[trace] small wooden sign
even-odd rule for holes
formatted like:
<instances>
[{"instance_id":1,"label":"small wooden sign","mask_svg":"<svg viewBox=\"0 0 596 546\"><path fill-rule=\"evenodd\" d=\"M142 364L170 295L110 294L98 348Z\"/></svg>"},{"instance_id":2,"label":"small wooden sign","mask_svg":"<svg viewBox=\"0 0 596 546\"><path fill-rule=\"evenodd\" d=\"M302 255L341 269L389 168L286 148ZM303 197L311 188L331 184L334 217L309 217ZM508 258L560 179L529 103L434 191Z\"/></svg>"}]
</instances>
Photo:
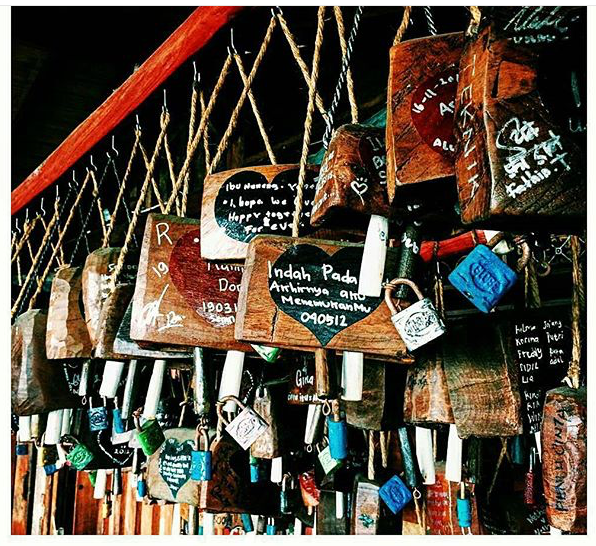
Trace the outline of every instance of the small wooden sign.
<instances>
[{"instance_id":1,"label":"small wooden sign","mask_svg":"<svg viewBox=\"0 0 596 546\"><path fill-rule=\"evenodd\" d=\"M340 126L335 132L322 162L313 202L310 220L312 226L318 226L330 219L341 225L354 225L354 212L366 215L376 214L387 217L390 213L386 192L386 164L384 134L383 129L354 124Z\"/></svg>"},{"instance_id":2,"label":"small wooden sign","mask_svg":"<svg viewBox=\"0 0 596 546\"><path fill-rule=\"evenodd\" d=\"M91 356L92 347L82 310L81 295L82 267L63 266L57 270L52 283L47 320L46 344L47 358L54 359L87 358Z\"/></svg>"},{"instance_id":3,"label":"small wooden sign","mask_svg":"<svg viewBox=\"0 0 596 546\"><path fill-rule=\"evenodd\" d=\"M455 132L459 142L456 154L456 171L461 217L464 223L480 223L490 221L490 225L545 227L576 227L585 221L586 207L586 192L585 155L572 136L567 124L556 121L556 115L548 111L543 100L544 90L540 88L541 71L554 51L544 51L545 43L539 40L526 42L525 36L540 27L550 37L546 42L559 42L561 47L570 36L569 25L573 8L562 7L540 10L535 7L533 15L526 7L506 8L512 19L502 28L492 22L466 45L461 59L455 110Z\"/></svg>"},{"instance_id":4,"label":"small wooden sign","mask_svg":"<svg viewBox=\"0 0 596 546\"><path fill-rule=\"evenodd\" d=\"M134 285L130 284L118 284L105 300L101 310L96 333L96 345L94 351L95 358L108 359L126 359L127 355L118 353L114 348L114 341L119 327L122 321L123 315L131 300L134 290Z\"/></svg>"},{"instance_id":5,"label":"small wooden sign","mask_svg":"<svg viewBox=\"0 0 596 546\"><path fill-rule=\"evenodd\" d=\"M151 497L177 503L187 503L193 506L198 506L199 500L201 483L191 479L191 453L194 448L195 436L195 430L191 428L176 428L164 430L165 442L148 460L146 477L148 493Z\"/></svg>"},{"instance_id":6,"label":"small wooden sign","mask_svg":"<svg viewBox=\"0 0 596 546\"><path fill-rule=\"evenodd\" d=\"M393 202L397 192L413 189L420 182L443 179L454 175L454 156L456 143L453 130L454 103L458 76L457 72L464 41L464 33L453 33L405 41L390 48L390 67L386 132L387 152L387 187L389 202Z\"/></svg>"},{"instance_id":7,"label":"small wooden sign","mask_svg":"<svg viewBox=\"0 0 596 546\"><path fill-rule=\"evenodd\" d=\"M513 338L511 334L511 322L498 317L488 316L448 324L447 332L441 339L443 364L455 423L459 437L464 438L471 436L489 437L519 435L522 431L522 419L519 374L514 357Z\"/></svg>"},{"instance_id":8,"label":"small wooden sign","mask_svg":"<svg viewBox=\"0 0 596 546\"><path fill-rule=\"evenodd\" d=\"M33 415L65 408L73 408L80 405L80 399L70 391L65 375L59 363L47 361L45 341L47 322L47 315L39 309L32 309L17 317L11 328L11 408L13 413L20 416Z\"/></svg>"},{"instance_id":9,"label":"small wooden sign","mask_svg":"<svg viewBox=\"0 0 596 546\"><path fill-rule=\"evenodd\" d=\"M259 236L250 242L242 283L236 327L236 338L245 341L266 343L275 346L289 346L312 350L322 347L333 349L363 352L400 358L405 355L405 347L391 322L389 309L380 298L362 296L358 294L358 278L363 249L363 245L286 237L273 237ZM395 263L395 254L390 248L385 271L392 271Z\"/></svg>"},{"instance_id":10,"label":"small wooden sign","mask_svg":"<svg viewBox=\"0 0 596 546\"><path fill-rule=\"evenodd\" d=\"M211 347L229 350L251 351L250 346L234 340L234 325L236 318L238 294L243 270L243 266L225 263L209 262L201 258L201 242L199 224L197 220L157 214L150 214L147 218L133 303L130 331L132 340L179 345Z\"/></svg>"},{"instance_id":11,"label":"small wooden sign","mask_svg":"<svg viewBox=\"0 0 596 546\"><path fill-rule=\"evenodd\" d=\"M295 366L290 375L288 386L287 401L290 404L306 404L323 403L317 396L315 378L316 374L315 365L315 361L312 355L304 354L299 363Z\"/></svg>"}]
</instances>

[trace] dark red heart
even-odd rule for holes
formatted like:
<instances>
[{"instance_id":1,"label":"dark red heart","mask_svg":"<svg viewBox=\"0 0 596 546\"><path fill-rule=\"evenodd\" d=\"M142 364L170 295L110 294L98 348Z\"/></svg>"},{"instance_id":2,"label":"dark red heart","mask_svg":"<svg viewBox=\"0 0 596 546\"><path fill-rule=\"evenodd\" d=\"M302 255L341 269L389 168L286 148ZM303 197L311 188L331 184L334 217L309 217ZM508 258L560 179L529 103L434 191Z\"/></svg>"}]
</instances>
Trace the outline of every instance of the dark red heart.
<instances>
[{"instance_id":1,"label":"dark red heart","mask_svg":"<svg viewBox=\"0 0 596 546\"><path fill-rule=\"evenodd\" d=\"M190 307L215 327L225 327L234 323L237 309L238 293L242 276L242 266L212 262L202 259L200 253L200 230L196 229L185 234L177 241L170 256L169 267L170 277L175 287Z\"/></svg>"}]
</instances>

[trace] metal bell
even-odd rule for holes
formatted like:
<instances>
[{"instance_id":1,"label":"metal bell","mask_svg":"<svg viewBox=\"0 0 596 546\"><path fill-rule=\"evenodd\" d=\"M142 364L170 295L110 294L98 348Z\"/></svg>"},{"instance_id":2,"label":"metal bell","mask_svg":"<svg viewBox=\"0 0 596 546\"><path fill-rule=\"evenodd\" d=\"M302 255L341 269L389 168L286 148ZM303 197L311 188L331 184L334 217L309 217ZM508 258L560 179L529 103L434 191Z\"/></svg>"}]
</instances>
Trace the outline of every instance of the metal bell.
<instances>
[{"instance_id":1,"label":"metal bell","mask_svg":"<svg viewBox=\"0 0 596 546\"><path fill-rule=\"evenodd\" d=\"M96 407L92 407L92 400L90 396L89 401L89 408L87 412L88 416L89 424L89 431L96 432L108 429L109 425L108 414L107 408L104 406Z\"/></svg>"},{"instance_id":2,"label":"metal bell","mask_svg":"<svg viewBox=\"0 0 596 546\"><path fill-rule=\"evenodd\" d=\"M408 351L412 351L426 344L440 336L446 331L445 325L429 298L425 298L415 283L407 279L396 278L385 285L385 302L392 314L391 319L396 329L404 342ZM392 299L393 291L401 284L408 285L415 293L419 300L405 309L398 311Z\"/></svg>"},{"instance_id":3,"label":"metal bell","mask_svg":"<svg viewBox=\"0 0 596 546\"><path fill-rule=\"evenodd\" d=\"M145 455L148 457L157 451L165 441L165 436L157 419L147 419L141 426L139 413L138 409L133 415L139 443Z\"/></svg>"},{"instance_id":4,"label":"metal bell","mask_svg":"<svg viewBox=\"0 0 596 546\"><path fill-rule=\"evenodd\" d=\"M80 443L77 439L70 435L63 435L59 443L64 447L66 445L71 445L72 449L67 454L66 459L74 469L78 470L83 470L94 458L94 454L84 445Z\"/></svg>"},{"instance_id":5,"label":"metal bell","mask_svg":"<svg viewBox=\"0 0 596 546\"><path fill-rule=\"evenodd\" d=\"M499 233L486 245L478 245L472 251L451 273L448 278L452 285L482 312L489 313L517 281L518 274L528 263L530 256L530 249L526 242L521 243L522 255L517 264L517 272L512 269L490 250L504 238L504 233Z\"/></svg>"},{"instance_id":6,"label":"metal bell","mask_svg":"<svg viewBox=\"0 0 596 546\"><path fill-rule=\"evenodd\" d=\"M199 425L196 430L195 441L195 447L191 453L191 479L199 481L207 481L211 479L212 475L212 454L210 450L210 445L207 428L204 426ZM205 448L204 450L200 450L200 441L202 436Z\"/></svg>"}]
</instances>

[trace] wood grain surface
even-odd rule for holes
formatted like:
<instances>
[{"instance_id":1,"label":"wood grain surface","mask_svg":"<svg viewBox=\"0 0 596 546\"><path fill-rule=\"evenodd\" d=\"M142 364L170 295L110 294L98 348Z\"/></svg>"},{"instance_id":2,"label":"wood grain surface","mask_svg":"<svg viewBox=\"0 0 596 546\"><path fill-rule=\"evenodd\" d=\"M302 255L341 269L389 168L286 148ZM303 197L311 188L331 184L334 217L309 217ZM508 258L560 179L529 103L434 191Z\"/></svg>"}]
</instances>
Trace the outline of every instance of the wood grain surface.
<instances>
[{"instance_id":1,"label":"wood grain surface","mask_svg":"<svg viewBox=\"0 0 596 546\"><path fill-rule=\"evenodd\" d=\"M95 358L117 360L119 359L124 360L129 357L125 354L120 354L114 348L114 341L118 330L122 321L124 313L130 302L134 291L134 284L118 284L105 300L100 313L96 334L96 345L94 351Z\"/></svg>"},{"instance_id":2,"label":"wood grain surface","mask_svg":"<svg viewBox=\"0 0 596 546\"><path fill-rule=\"evenodd\" d=\"M200 255L201 242L198 220L154 214L150 214L147 218L134 296L130 332L132 340L179 345L210 347L231 350L251 351L250 346L236 341L234 335L238 294L242 273L242 265L211 262L202 259Z\"/></svg>"},{"instance_id":3,"label":"wood grain surface","mask_svg":"<svg viewBox=\"0 0 596 546\"><path fill-rule=\"evenodd\" d=\"M405 346L391 323L389 310L380 298L366 298L357 295L357 283L363 246L349 243L280 237L259 236L251 242L245 266L237 316L236 339L276 346L292 346L313 350L321 347L397 357L405 356ZM396 255L389 249L387 267L390 271ZM333 307L324 308L333 301ZM338 274L344 279L335 279Z\"/></svg>"}]
</instances>

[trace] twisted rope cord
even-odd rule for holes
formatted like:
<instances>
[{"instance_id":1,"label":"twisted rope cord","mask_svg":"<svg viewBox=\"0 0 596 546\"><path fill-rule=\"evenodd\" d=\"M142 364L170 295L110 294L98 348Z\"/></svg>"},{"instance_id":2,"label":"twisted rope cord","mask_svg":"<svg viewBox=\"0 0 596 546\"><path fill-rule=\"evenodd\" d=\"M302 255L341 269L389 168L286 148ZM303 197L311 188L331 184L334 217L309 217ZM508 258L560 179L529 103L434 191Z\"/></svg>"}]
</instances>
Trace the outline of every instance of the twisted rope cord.
<instances>
[{"instance_id":1,"label":"twisted rope cord","mask_svg":"<svg viewBox=\"0 0 596 546\"><path fill-rule=\"evenodd\" d=\"M168 214L179 190L180 186L188 172L192 158L200 141L208 119L214 106L220 91L228 74L232 60L230 55L228 54L222 68L206 109L203 113L199 126L193 138L190 148L187 149L187 155L183 165L178 175L175 186L169 199L166 206L166 214Z\"/></svg>"},{"instance_id":2,"label":"twisted rope cord","mask_svg":"<svg viewBox=\"0 0 596 546\"><path fill-rule=\"evenodd\" d=\"M341 92L345 83L354 43L357 33L362 12L362 7L358 6L354 15L351 31L347 42L345 55L342 55L342 64L339 77L335 89L331 104L328 113L326 128L323 137L323 145L327 150L333 130L334 118L335 112L339 104L341 96Z\"/></svg>"},{"instance_id":3,"label":"twisted rope cord","mask_svg":"<svg viewBox=\"0 0 596 546\"><path fill-rule=\"evenodd\" d=\"M152 175L150 180L152 189L155 196L157 200L160 211L163 215L165 213L166 207L161 197L161 194L157 185L157 183L153 175ZM150 161L142 142L140 142L139 147L145 166L146 170L149 170ZM164 138L164 149L165 147L165 142L167 135ZM167 158L167 151L166 156Z\"/></svg>"},{"instance_id":4,"label":"twisted rope cord","mask_svg":"<svg viewBox=\"0 0 596 546\"><path fill-rule=\"evenodd\" d=\"M91 177L93 184L93 197L94 203L97 207L99 215L103 236L105 237L107 230L103 213L103 208L101 204L101 200L100 196L98 183L95 174L94 169L90 169ZM107 164L101 178L102 182L107 170Z\"/></svg>"},{"instance_id":5,"label":"twisted rope cord","mask_svg":"<svg viewBox=\"0 0 596 546\"><path fill-rule=\"evenodd\" d=\"M81 225L83 224L84 220L82 211L80 205L78 208L77 206L78 216ZM89 244L88 237L86 232L81 232L84 233L84 236L86 248L88 254L90 253L90 249ZM74 170L73 173L73 177L72 182L76 188L74 189L78 189L78 182L75 180L74 175Z\"/></svg>"},{"instance_id":6,"label":"twisted rope cord","mask_svg":"<svg viewBox=\"0 0 596 546\"><path fill-rule=\"evenodd\" d=\"M58 249L59 251L59 263L64 264L65 262L64 252L64 248L62 246ZM59 201L57 198L54 202L54 208L55 212L59 210ZM48 228L44 218L43 217L39 218L41 219L42 225L47 232ZM56 248L55 244L50 242L52 250ZM80 207L79 210L80 212Z\"/></svg>"},{"instance_id":7,"label":"twisted rope cord","mask_svg":"<svg viewBox=\"0 0 596 546\"><path fill-rule=\"evenodd\" d=\"M192 89L191 93L190 110L187 144L186 149L188 155L190 148L195 130L196 124L197 103L198 93L196 79L193 79ZM177 214L182 217L186 214L189 184L188 172L184 179L180 200L180 204L178 204L178 197L176 200ZM174 177L172 182L174 187L176 181Z\"/></svg>"},{"instance_id":8,"label":"twisted rope cord","mask_svg":"<svg viewBox=\"0 0 596 546\"><path fill-rule=\"evenodd\" d=\"M142 205L147 193L148 188L152 177L158 155L162 146L170 119L169 112L163 109L160 119L161 130L155 145L154 151L145 176L126 235L125 239L120 252L116 266L113 271L109 283L109 287L110 291L114 290L118 278L124 266L125 259L129 249L133 234L139 218Z\"/></svg>"},{"instance_id":9,"label":"twisted rope cord","mask_svg":"<svg viewBox=\"0 0 596 546\"><path fill-rule=\"evenodd\" d=\"M323 37L325 6L320 6L318 10L317 27L313 56L312 69L309 82L309 90L307 110L304 127L304 133L300 163L299 168L299 172L292 228L292 237L299 237L299 227L303 204L303 196L309 145L310 144L315 92L319 71L320 53Z\"/></svg>"},{"instance_id":10,"label":"twisted rope cord","mask_svg":"<svg viewBox=\"0 0 596 546\"><path fill-rule=\"evenodd\" d=\"M437 30L431 8L430 6L425 6L423 7L427 23L427 27L429 31L429 32L432 36L436 36L437 34Z\"/></svg>"},{"instance_id":11,"label":"twisted rope cord","mask_svg":"<svg viewBox=\"0 0 596 546\"><path fill-rule=\"evenodd\" d=\"M471 14L471 19L468 27L466 31L466 36L472 36L477 33L481 18L481 11L479 6L469 6L469 10Z\"/></svg>"},{"instance_id":12,"label":"twisted rope cord","mask_svg":"<svg viewBox=\"0 0 596 546\"><path fill-rule=\"evenodd\" d=\"M277 18L272 15L264 38L250 73L244 85L244 88L232 113L226 130L219 143L216 153L207 170L207 175L210 175L219 162L229 143L230 138L236 126L240 111L247 97L256 74L273 35L273 31L276 25Z\"/></svg>"},{"instance_id":13,"label":"twisted rope cord","mask_svg":"<svg viewBox=\"0 0 596 546\"><path fill-rule=\"evenodd\" d=\"M56 244L56 247L60 248L65 235L74 216L75 209L77 208L83 195L87 183L93 175L92 171L88 171L88 176L86 176L81 186L78 194L72 206L65 222L63 226L61 226ZM37 278L37 287L29 302L29 309L33 309L37 297L41 291L44 282L52 266L57 253L57 248L55 248L48 259L46 267L42 275Z\"/></svg>"},{"instance_id":14,"label":"twisted rope cord","mask_svg":"<svg viewBox=\"0 0 596 546\"><path fill-rule=\"evenodd\" d=\"M410 21L410 17L412 8L411 6L404 6L404 10L401 23L397 30L396 34L394 38L393 45L394 46L401 42L409 25Z\"/></svg>"},{"instance_id":15,"label":"twisted rope cord","mask_svg":"<svg viewBox=\"0 0 596 546\"><path fill-rule=\"evenodd\" d=\"M61 209L56 208L55 212L50 221L40 245L39 249L31 266L15 302L11 310L11 319L16 314L20 313L23 301L28 295L32 287L32 276L37 274L39 267L47 252L49 247L49 241L54 234L60 217L72 192L72 186L70 186ZM59 200L58 196L56 199L56 207ZM20 262L17 262L20 270Z\"/></svg>"},{"instance_id":16,"label":"twisted rope cord","mask_svg":"<svg viewBox=\"0 0 596 546\"><path fill-rule=\"evenodd\" d=\"M306 84L310 89L310 77L308 68L302 57L294 36L288 27L287 22L282 13L278 11L277 16L278 20L291 50L292 54L298 65L301 71ZM327 112L324 107L322 99L317 90L315 96L315 101L317 108L326 122L328 118Z\"/></svg>"},{"instance_id":17,"label":"twisted rope cord","mask_svg":"<svg viewBox=\"0 0 596 546\"><path fill-rule=\"evenodd\" d=\"M389 432L381 430L379 434L380 436L379 440L380 444L381 454L381 464L383 468L387 468L388 464L388 450Z\"/></svg>"},{"instance_id":18,"label":"twisted rope cord","mask_svg":"<svg viewBox=\"0 0 596 546\"><path fill-rule=\"evenodd\" d=\"M571 311L572 319L571 323L572 339L572 348L571 361L567 373L567 377L570 381L572 387L576 389L580 388L580 379L581 371L580 367L581 349L581 318L585 305L585 293L583 279L582 267L580 261L580 247L579 238L575 235L571 237L572 275L573 284L572 297L572 307Z\"/></svg>"},{"instance_id":19,"label":"twisted rope cord","mask_svg":"<svg viewBox=\"0 0 596 546\"><path fill-rule=\"evenodd\" d=\"M207 169L211 160L211 156L209 146L209 137L208 124L205 127L203 138L204 147L205 163ZM202 89L199 95L202 114L205 110L205 101Z\"/></svg>"},{"instance_id":20,"label":"twisted rope cord","mask_svg":"<svg viewBox=\"0 0 596 546\"><path fill-rule=\"evenodd\" d=\"M351 68L348 66L346 75L346 79L351 112L351 123L358 123L358 108L355 95L353 76ZM334 6L334 13L336 21L342 54L342 57L346 57L347 53L347 45L345 37L345 27L342 12L340 6Z\"/></svg>"},{"instance_id":21,"label":"twisted rope cord","mask_svg":"<svg viewBox=\"0 0 596 546\"><path fill-rule=\"evenodd\" d=\"M248 86L248 97L262 138L271 163L273 165L278 164L274 153L266 130L259 111L252 89ZM234 52L233 56L239 71L244 86L248 85L247 75L246 74L243 63L240 56L237 52Z\"/></svg>"},{"instance_id":22,"label":"twisted rope cord","mask_svg":"<svg viewBox=\"0 0 596 546\"><path fill-rule=\"evenodd\" d=\"M17 257L27 241L29 240L31 234L37 223L41 219L41 215L37 215L32 221L26 223L23 227L23 233L21 237L17 241L16 237L17 233L13 233L11 245L16 243L14 250L11 257L11 264L15 261Z\"/></svg>"},{"instance_id":23,"label":"twisted rope cord","mask_svg":"<svg viewBox=\"0 0 596 546\"><path fill-rule=\"evenodd\" d=\"M368 456L367 475L369 480L374 480L375 478L374 457L375 453L374 436L374 431L369 430L368 435Z\"/></svg>"},{"instance_id":24,"label":"twisted rope cord","mask_svg":"<svg viewBox=\"0 0 596 546\"><path fill-rule=\"evenodd\" d=\"M172 157L171 151L169 145L168 135L166 134L164 138L164 148L170 181L173 189L176 181L176 177L174 163ZM177 212L180 207L178 200L180 196L177 194L176 201ZM162 204L165 211L165 206L162 201L160 208Z\"/></svg>"}]
</instances>

